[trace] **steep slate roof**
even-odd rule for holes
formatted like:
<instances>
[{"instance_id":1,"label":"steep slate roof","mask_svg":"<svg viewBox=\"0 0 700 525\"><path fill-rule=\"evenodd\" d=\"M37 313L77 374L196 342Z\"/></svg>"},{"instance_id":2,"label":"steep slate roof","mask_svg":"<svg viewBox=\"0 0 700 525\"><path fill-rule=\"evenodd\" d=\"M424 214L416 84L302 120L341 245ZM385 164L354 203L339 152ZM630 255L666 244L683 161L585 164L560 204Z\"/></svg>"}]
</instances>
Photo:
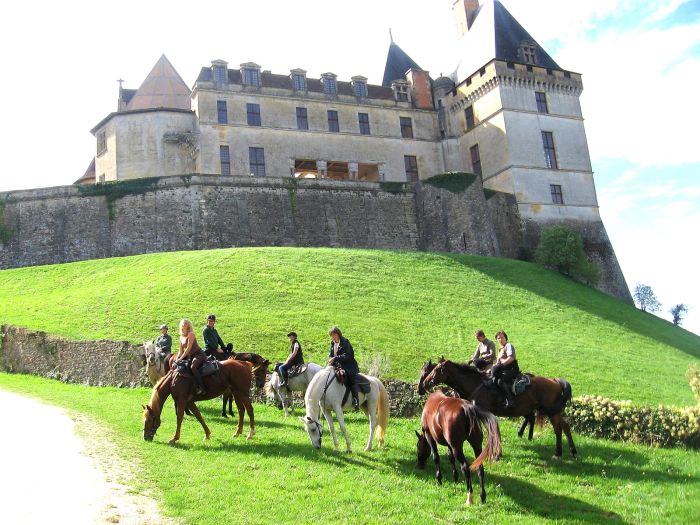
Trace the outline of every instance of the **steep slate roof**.
<instances>
[{"instance_id":1,"label":"steep slate roof","mask_svg":"<svg viewBox=\"0 0 700 525\"><path fill-rule=\"evenodd\" d=\"M493 59L524 63L518 52L520 45L525 42L535 44L538 66L553 69L562 69L508 11L499 0L484 0L476 12L471 27L458 44L460 64L451 76L457 84L474 73Z\"/></svg>"},{"instance_id":2,"label":"steep slate roof","mask_svg":"<svg viewBox=\"0 0 700 525\"><path fill-rule=\"evenodd\" d=\"M190 97L191 91L166 57L162 55L142 84L127 104L126 110L137 110L155 108L170 108L190 110L191 106Z\"/></svg>"},{"instance_id":3,"label":"steep slate roof","mask_svg":"<svg viewBox=\"0 0 700 525\"><path fill-rule=\"evenodd\" d=\"M121 97L124 103L127 104L129 103L138 90L136 89L128 89L122 88L120 94L121 92Z\"/></svg>"},{"instance_id":4,"label":"steep slate roof","mask_svg":"<svg viewBox=\"0 0 700 525\"><path fill-rule=\"evenodd\" d=\"M84 175L73 183L75 185L96 183L95 162L95 158L93 157Z\"/></svg>"},{"instance_id":5,"label":"steep slate roof","mask_svg":"<svg viewBox=\"0 0 700 525\"><path fill-rule=\"evenodd\" d=\"M408 69L421 69L410 56L409 56L396 44L392 40L388 52L383 79L382 86L387 87L391 86L392 81L399 79L403 80Z\"/></svg>"}]
</instances>

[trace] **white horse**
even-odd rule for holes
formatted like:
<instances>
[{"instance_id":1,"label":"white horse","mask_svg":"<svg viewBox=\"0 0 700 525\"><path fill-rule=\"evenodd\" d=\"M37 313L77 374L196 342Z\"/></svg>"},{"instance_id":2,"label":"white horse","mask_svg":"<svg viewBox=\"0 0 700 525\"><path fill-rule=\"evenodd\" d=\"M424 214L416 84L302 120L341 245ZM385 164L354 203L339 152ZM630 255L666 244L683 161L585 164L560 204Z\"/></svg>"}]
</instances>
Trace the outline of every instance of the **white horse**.
<instances>
[{"instance_id":1,"label":"white horse","mask_svg":"<svg viewBox=\"0 0 700 525\"><path fill-rule=\"evenodd\" d=\"M338 450L338 441L333 424L332 411L335 411L339 426L346 440L347 452L351 453L351 441L346 429L343 412L343 406L350 409L352 399L349 395L346 404L341 405L346 392L346 387L335 379L335 370L331 365L315 374L306 391L305 397L306 415L300 418L310 438L312 445L316 448L320 448L323 430L322 424L318 421L322 410L331 433L336 451ZM389 399L387 392L383 384L377 378L365 375L370 382L371 388L369 394L359 393L359 402L362 409L369 418L369 435L365 451L371 451L376 428L376 436L380 449L383 444L390 410Z\"/></svg>"},{"instance_id":2,"label":"white horse","mask_svg":"<svg viewBox=\"0 0 700 525\"><path fill-rule=\"evenodd\" d=\"M163 377L168 371L168 356L164 359L156 347L153 341L147 341L143 343L145 361L146 373L152 385L155 385L159 379Z\"/></svg>"},{"instance_id":3,"label":"white horse","mask_svg":"<svg viewBox=\"0 0 700 525\"><path fill-rule=\"evenodd\" d=\"M276 399L280 399L285 417L289 415L289 407L293 408L291 397L291 391L305 392L311 380L323 367L315 363L307 363L303 365L307 369L301 374L290 378L286 386L280 386L281 382L281 378L277 371L273 372L266 388L267 394L272 396Z\"/></svg>"}]
</instances>

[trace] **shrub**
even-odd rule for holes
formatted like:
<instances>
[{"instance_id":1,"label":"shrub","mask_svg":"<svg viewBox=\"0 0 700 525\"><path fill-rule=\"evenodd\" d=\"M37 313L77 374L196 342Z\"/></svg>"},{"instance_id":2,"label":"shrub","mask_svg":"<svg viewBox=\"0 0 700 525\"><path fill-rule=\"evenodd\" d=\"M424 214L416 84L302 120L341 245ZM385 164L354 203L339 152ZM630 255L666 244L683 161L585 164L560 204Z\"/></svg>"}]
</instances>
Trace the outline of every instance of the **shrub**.
<instances>
[{"instance_id":1,"label":"shrub","mask_svg":"<svg viewBox=\"0 0 700 525\"><path fill-rule=\"evenodd\" d=\"M541 235L539 243L535 253L535 261L539 264L552 268L562 274L579 280L587 284L594 285L598 283L600 276L600 270L597 264L586 257L581 236L576 232L565 227L557 225L544 229Z\"/></svg>"}]
</instances>

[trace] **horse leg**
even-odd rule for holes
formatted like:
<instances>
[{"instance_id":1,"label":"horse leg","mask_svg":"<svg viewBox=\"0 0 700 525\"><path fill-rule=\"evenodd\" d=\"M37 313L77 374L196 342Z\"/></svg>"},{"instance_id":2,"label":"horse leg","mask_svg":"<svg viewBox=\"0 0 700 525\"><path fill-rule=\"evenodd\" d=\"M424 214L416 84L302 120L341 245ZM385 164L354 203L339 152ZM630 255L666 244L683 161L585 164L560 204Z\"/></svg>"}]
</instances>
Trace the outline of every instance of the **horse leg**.
<instances>
[{"instance_id":1,"label":"horse leg","mask_svg":"<svg viewBox=\"0 0 700 525\"><path fill-rule=\"evenodd\" d=\"M453 474L453 481L458 483L459 479L459 474L457 469L456 466L454 453L452 447L448 446L448 458L450 462L452 468Z\"/></svg>"},{"instance_id":2,"label":"horse leg","mask_svg":"<svg viewBox=\"0 0 700 525\"><path fill-rule=\"evenodd\" d=\"M366 410L369 420L369 435L367 444L364 451L371 451L373 444L373 439L375 431L377 419L377 405L376 401L372 402L368 399L366 404L367 410Z\"/></svg>"},{"instance_id":3,"label":"horse leg","mask_svg":"<svg viewBox=\"0 0 700 525\"><path fill-rule=\"evenodd\" d=\"M233 407L233 396L230 392L227 397L228 397L228 413L230 416L234 416Z\"/></svg>"},{"instance_id":4,"label":"horse leg","mask_svg":"<svg viewBox=\"0 0 700 525\"><path fill-rule=\"evenodd\" d=\"M206 424L198 408L194 402L190 402L188 407L193 414L200 423L205 433L205 441L210 439L211 434L210 430Z\"/></svg>"},{"instance_id":5,"label":"horse leg","mask_svg":"<svg viewBox=\"0 0 700 525\"><path fill-rule=\"evenodd\" d=\"M534 427L536 418L534 412L528 416L529 418L529 424L528 439L530 442L533 438Z\"/></svg>"},{"instance_id":6,"label":"horse leg","mask_svg":"<svg viewBox=\"0 0 700 525\"><path fill-rule=\"evenodd\" d=\"M518 438L522 438L526 427L530 424L529 436L528 434L528 439L531 440L534 426L534 414L529 414L524 417L523 422L518 432Z\"/></svg>"},{"instance_id":7,"label":"horse leg","mask_svg":"<svg viewBox=\"0 0 700 525\"><path fill-rule=\"evenodd\" d=\"M283 411L284 409L284 415L286 419L289 415L289 412L287 404L288 399L286 390L282 395L282 393L278 393L279 396L281 400Z\"/></svg>"},{"instance_id":8,"label":"horse leg","mask_svg":"<svg viewBox=\"0 0 700 525\"><path fill-rule=\"evenodd\" d=\"M328 425L334 445L334 448L337 453L338 450L338 442L337 437L334 426L331 410L324 407L322 407L323 413Z\"/></svg>"},{"instance_id":9,"label":"horse leg","mask_svg":"<svg viewBox=\"0 0 700 525\"><path fill-rule=\"evenodd\" d=\"M335 411L336 411L336 417L338 421L339 426L345 438L347 450L347 454L352 452L351 447L351 441L348 434L344 419L344 415L342 409L342 407L338 406ZM370 437L370 444L371 442L371 435Z\"/></svg>"},{"instance_id":10,"label":"horse leg","mask_svg":"<svg viewBox=\"0 0 700 525\"><path fill-rule=\"evenodd\" d=\"M562 428L566 436L572 458L575 459L577 458L577 450L574 443L571 432L570 426L567 420L562 416Z\"/></svg>"},{"instance_id":11,"label":"horse leg","mask_svg":"<svg viewBox=\"0 0 700 525\"><path fill-rule=\"evenodd\" d=\"M184 400L178 400L176 403L176 419L177 423L176 427L176 431L174 435L169 442L170 446L171 445L175 444L180 438L181 427L184 416L184 412L186 407Z\"/></svg>"},{"instance_id":12,"label":"horse leg","mask_svg":"<svg viewBox=\"0 0 700 525\"><path fill-rule=\"evenodd\" d=\"M562 452L562 441L561 437L562 429L562 417L560 413L550 416L550 420L552 424L555 433L556 439L555 454L551 459L557 460L561 460Z\"/></svg>"},{"instance_id":13,"label":"horse leg","mask_svg":"<svg viewBox=\"0 0 700 525\"><path fill-rule=\"evenodd\" d=\"M243 401L239 397L238 395L234 395L234 398L238 412L238 426L236 431L233 436L235 438L241 435L243 431L244 409Z\"/></svg>"},{"instance_id":14,"label":"horse leg","mask_svg":"<svg viewBox=\"0 0 700 525\"><path fill-rule=\"evenodd\" d=\"M244 397L243 402L244 406L249 419L250 429L248 434L245 439L249 440L256 434L255 428L255 423L253 407L248 397Z\"/></svg>"},{"instance_id":15,"label":"horse leg","mask_svg":"<svg viewBox=\"0 0 700 525\"><path fill-rule=\"evenodd\" d=\"M226 408L227 401L226 394L222 394L222 409L221 416L225 418L227 417Z\"/></svg>"},{"instance_id":16,"label":"horse leg","mask_svg":"<svg viewBox=\"0 0 700 525\"><path fill-rule=\"evenodd\" d=\"M467 478L468 491L468 495L466 503L468 505L472 505L473 501L472 496L473 490L471 477L471 473L463 453L461 446L458 450L459 455L457 457L461 464L462 470ZM480 465L478 474L480 485L480 498L482 503L485 503L486 499L486 495L484 487L484 472L483 465ZM482 452L482 444L481 437L479 437L477 442L470 442L476 459Z\"/></svg>"},{"instance_id":17,"label":"horse leg","mask_svg":"<svg viewBox=\"0 0 700 525\"><path fill-rule=\"evenodd\" d=\"M442 475L440 465L440 461L438 452L437 443L432 437L431 432L425 432L425 436L431 448L433 456L434 463L436 468L436 478L438 485L442 485Z\"/></svg>"}]
</instances>

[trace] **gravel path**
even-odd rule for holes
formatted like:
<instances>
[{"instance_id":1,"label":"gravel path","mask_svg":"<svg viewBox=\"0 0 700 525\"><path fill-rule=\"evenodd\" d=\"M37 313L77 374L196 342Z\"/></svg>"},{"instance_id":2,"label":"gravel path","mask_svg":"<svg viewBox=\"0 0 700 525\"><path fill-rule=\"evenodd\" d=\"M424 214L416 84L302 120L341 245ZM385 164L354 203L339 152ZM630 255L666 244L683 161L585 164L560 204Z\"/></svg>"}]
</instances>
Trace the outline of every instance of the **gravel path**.
<instances>
[{"instance_id":1,"label":"gravel path","mask_svg":"<svg viewBox=\"0 0 700 525\"><path fill-rule=\"evenodd\" d=\"M0 523L11 525L29 524L56 525L118 524L125 525L174 525L173 521L160 518L155 501L143 495L134 493L127 486L133 475L134 468L116 455L112 444L104 437L105 432L86 417L69 415L61 409L43 404L31 399L0 390L0 405L2 412L0 427L0 499L3 503L0 512ZM101 437L83 440L76 435L76 429L81 435Z\"/></svg>"}]
</instances>

